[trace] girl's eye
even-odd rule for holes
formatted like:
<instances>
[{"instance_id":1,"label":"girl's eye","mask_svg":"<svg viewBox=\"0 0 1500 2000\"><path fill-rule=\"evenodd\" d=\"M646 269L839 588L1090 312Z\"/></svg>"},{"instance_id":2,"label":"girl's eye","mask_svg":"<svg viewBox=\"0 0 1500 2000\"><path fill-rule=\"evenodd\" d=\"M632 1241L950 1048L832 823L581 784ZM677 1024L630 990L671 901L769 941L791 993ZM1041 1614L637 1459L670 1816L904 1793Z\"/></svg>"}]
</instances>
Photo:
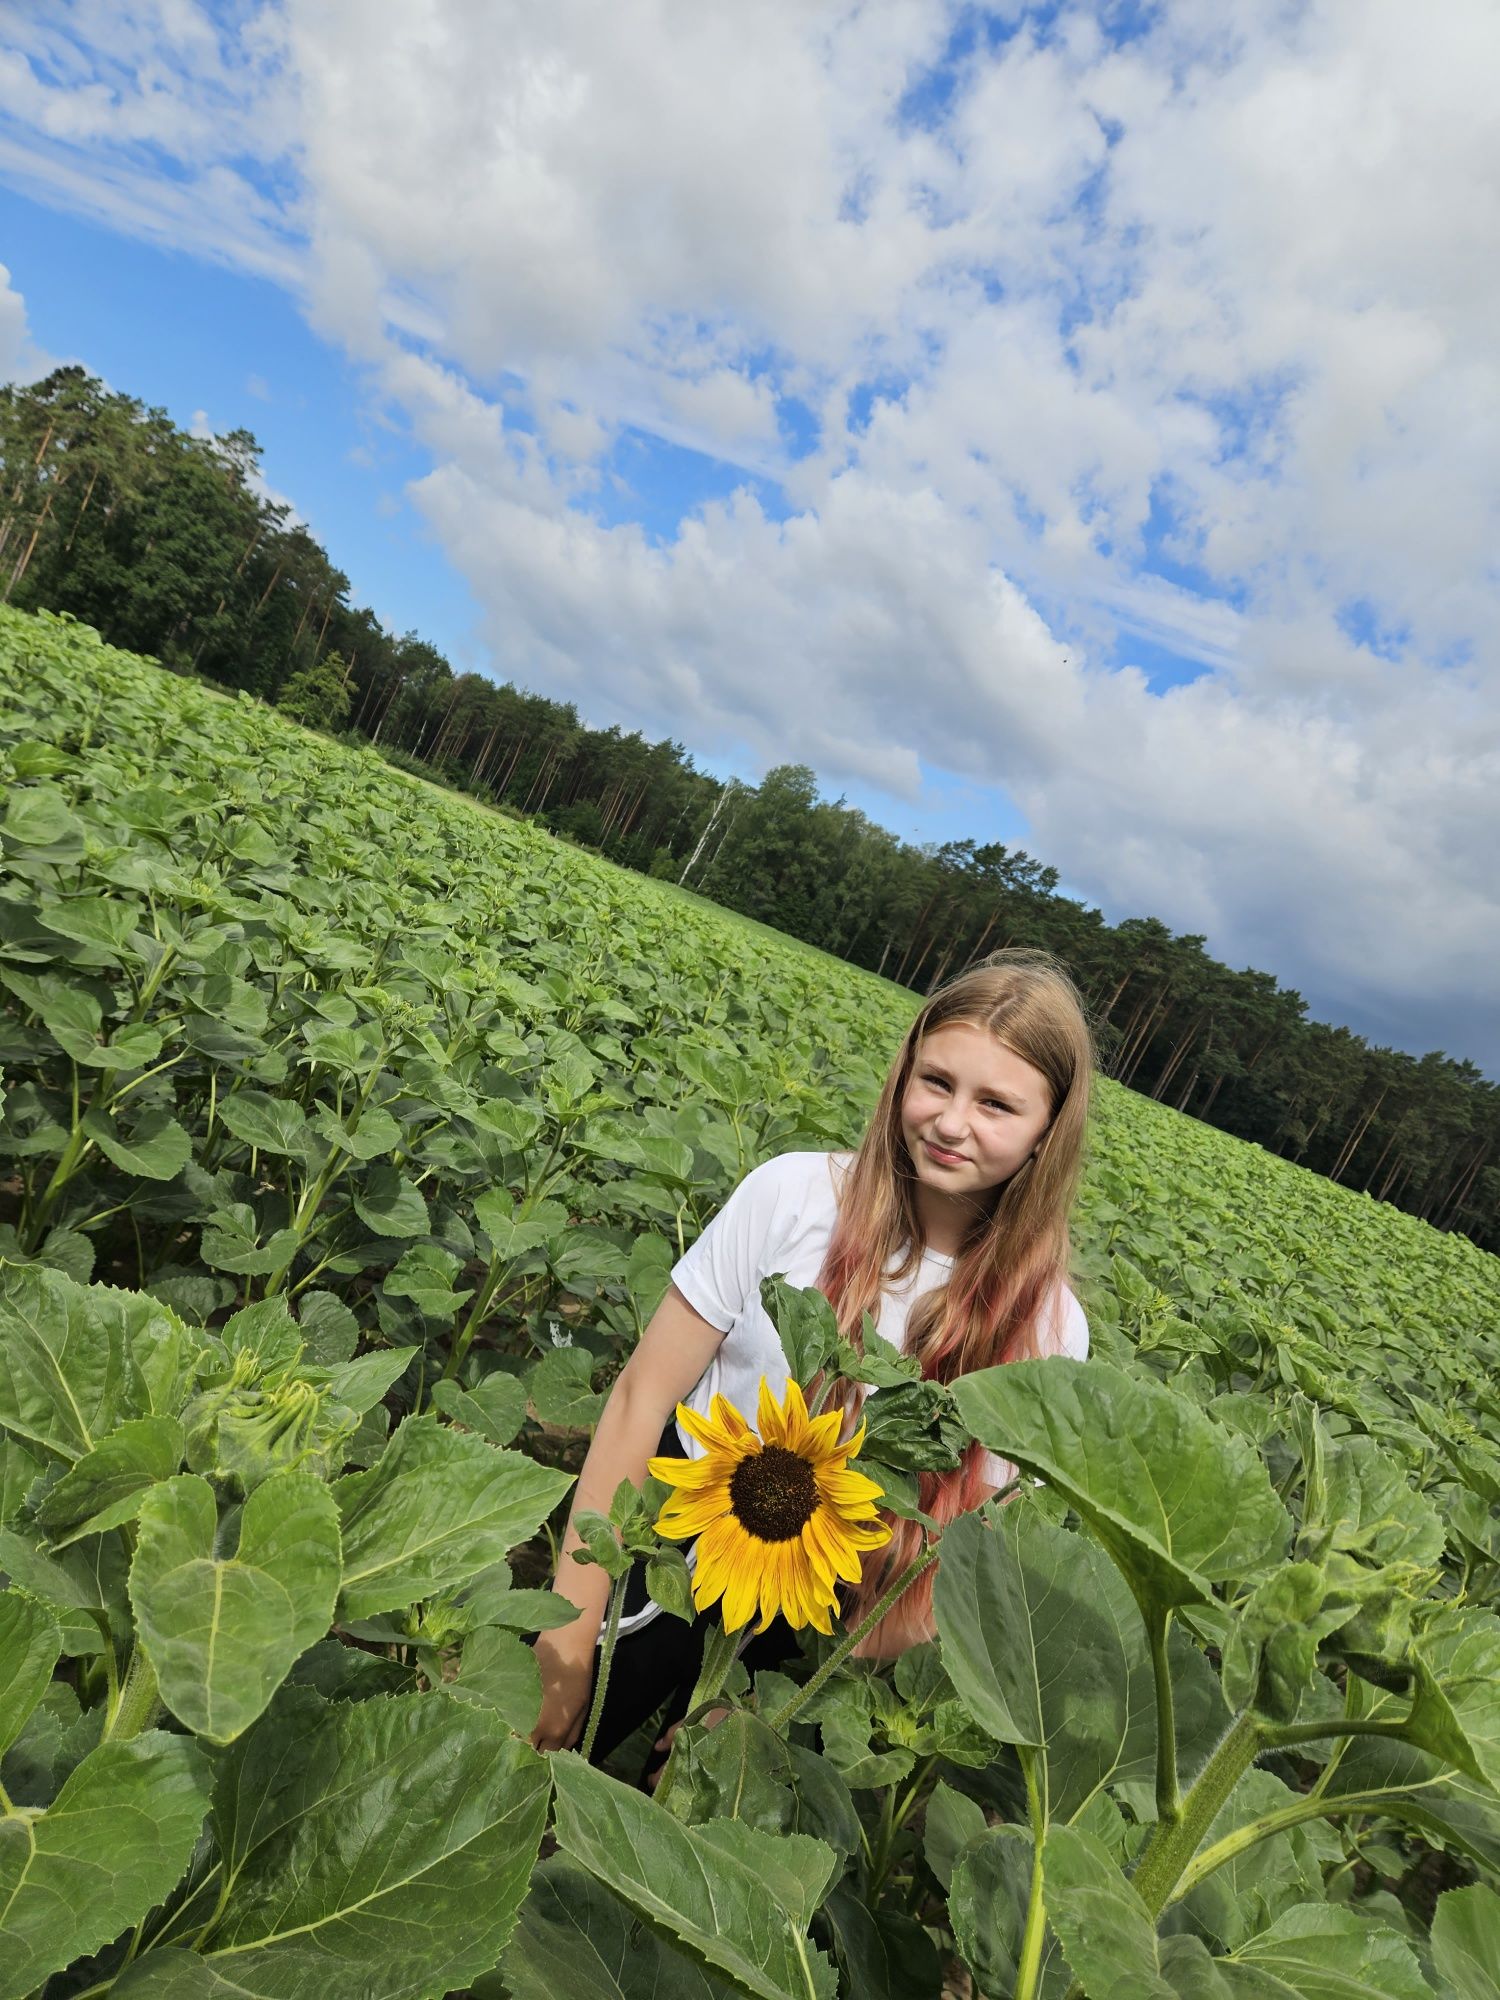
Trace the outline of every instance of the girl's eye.
<instances>
[{"instance_id":1,"label":"girl's eye","mask_svg":"<svg viewBox=\"0 0 1500 2000\"><path fill-rule=\"evenodd\" d=\"M924 1073L922 1079L925 1083L939 1087L947 1088L946 1079L931 1073Z\"/></svg>"}]
</instances>

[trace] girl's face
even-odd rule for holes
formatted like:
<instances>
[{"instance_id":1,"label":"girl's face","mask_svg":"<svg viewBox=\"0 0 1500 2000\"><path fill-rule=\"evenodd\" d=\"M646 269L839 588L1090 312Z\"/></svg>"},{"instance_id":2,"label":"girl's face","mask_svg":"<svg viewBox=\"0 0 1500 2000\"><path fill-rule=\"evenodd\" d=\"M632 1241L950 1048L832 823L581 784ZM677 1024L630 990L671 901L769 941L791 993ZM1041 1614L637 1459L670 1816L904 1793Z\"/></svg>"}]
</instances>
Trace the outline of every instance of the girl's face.
<instances>
[{"instance_id":1,"label":"girl's face","mask_svg":"<svg viewBox=\"0 0 1500 2000\"><path fill-rule=\"evenodd\" d=\"M1044 1135L1051 1118L1050 1092L1044 1074L982 1027L952 1022L926 1035L919 1045L902 1100L902 1131L920 1184L937 1191L970 1199L1004 1184L1020 1168Z\"/></svg>"}]
</instances>

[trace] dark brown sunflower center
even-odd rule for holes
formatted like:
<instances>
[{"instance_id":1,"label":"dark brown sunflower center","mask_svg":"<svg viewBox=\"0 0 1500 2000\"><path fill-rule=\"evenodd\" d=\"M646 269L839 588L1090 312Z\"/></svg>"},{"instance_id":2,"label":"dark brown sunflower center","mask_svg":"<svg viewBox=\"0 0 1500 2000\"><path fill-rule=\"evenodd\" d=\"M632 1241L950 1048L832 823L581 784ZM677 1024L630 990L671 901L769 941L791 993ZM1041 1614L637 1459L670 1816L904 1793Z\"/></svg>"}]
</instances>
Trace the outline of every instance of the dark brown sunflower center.
<instances>
[{"instance_id":1,"label":"dark brown sunflower center","mask_svg":"<svg viewBox=\"0 0 1500 2000\"><path fill-rule=\"evenodd\" d=\"M818 1492L811 1464L785 1447L769 1445L743 1459L730 1480L730 1495L733 1512L747 1532L765 1542L779 1542L797 1537L818 1506Z\"/></svg>"}]
</instances>

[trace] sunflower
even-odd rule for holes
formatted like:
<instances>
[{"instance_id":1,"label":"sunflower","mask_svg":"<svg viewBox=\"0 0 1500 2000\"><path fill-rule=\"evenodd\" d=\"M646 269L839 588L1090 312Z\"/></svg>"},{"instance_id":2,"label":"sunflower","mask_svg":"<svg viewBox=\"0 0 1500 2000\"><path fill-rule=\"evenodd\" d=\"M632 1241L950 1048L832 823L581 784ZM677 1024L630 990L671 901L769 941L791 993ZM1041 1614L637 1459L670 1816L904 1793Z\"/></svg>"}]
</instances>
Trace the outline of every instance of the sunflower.
<instances>
[{"instance_id":1,"label":"sunflower","mask_svg":"<svg viewBox=\"0 0 1500 2000\"><path fill-rule=\"evenodd\" d=\"M695 1605L701 1611L722 1598L725 1629L734 1632L759 1609L761 1633L780 1612L795 1629L809 1624L829 1635L838 1579L855 1584L861 1575L860 1555L885 1545L892 1530L878 1518L876 1503L883 1489L847 1464L863 1443L864 1425L841 1444L842 1409L810 1419L801 1388L790 1379L780 1404L762 1376L757 1413L758 1435L724 1396L715 1394L708 1418L679 1403L676 1418L683 1429L706 1448L702 1458L652 1458L650 1474L677 1489L660 1511L656 1531L672 1539L699 1536L693 1588Z\"/></svg>"}]
</instances>

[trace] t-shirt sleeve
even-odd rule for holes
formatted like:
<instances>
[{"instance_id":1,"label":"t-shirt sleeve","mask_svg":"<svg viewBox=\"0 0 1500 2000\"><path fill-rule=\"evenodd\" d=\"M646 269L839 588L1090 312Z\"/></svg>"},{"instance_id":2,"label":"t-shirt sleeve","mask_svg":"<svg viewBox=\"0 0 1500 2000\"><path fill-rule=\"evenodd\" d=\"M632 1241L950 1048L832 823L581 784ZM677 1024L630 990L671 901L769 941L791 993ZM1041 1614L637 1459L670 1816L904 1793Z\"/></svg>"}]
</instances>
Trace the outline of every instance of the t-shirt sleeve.
<instances>
[{"instance_id":1,"label":"t-shirt sleeve","mask_svg":"<svg viewBox=\"0 0 1500 2000\"><path fill-rule=\"evenodd\" d=\"M671 1280L693 1309L721 1332L727 1333L757 1296L764 1258L771 1241L784 1172L781 1161L775 1158L754 1169L741 1182L671 1272Z\"/></svg>"},{"instance_id":2,"label":"t-shirt sleeve","mask_svg":"<svg viewBox=\"0 0 1500 2000\"><path fill-rule=\"evenodd\" d=\"M1074 1293L1065 1285L1062 1289L1062 1308L1059 1328L1055 1320L1050 1350L1074 1360L1085 1360L1089 1352L1089 1331L1086 1316ZM1016 1467L993 1453L985 1452L982 1462L983 1475L988 1483L998 1488L1002 1487L1015 1477Z\"/></svg>"}]
</instances>

